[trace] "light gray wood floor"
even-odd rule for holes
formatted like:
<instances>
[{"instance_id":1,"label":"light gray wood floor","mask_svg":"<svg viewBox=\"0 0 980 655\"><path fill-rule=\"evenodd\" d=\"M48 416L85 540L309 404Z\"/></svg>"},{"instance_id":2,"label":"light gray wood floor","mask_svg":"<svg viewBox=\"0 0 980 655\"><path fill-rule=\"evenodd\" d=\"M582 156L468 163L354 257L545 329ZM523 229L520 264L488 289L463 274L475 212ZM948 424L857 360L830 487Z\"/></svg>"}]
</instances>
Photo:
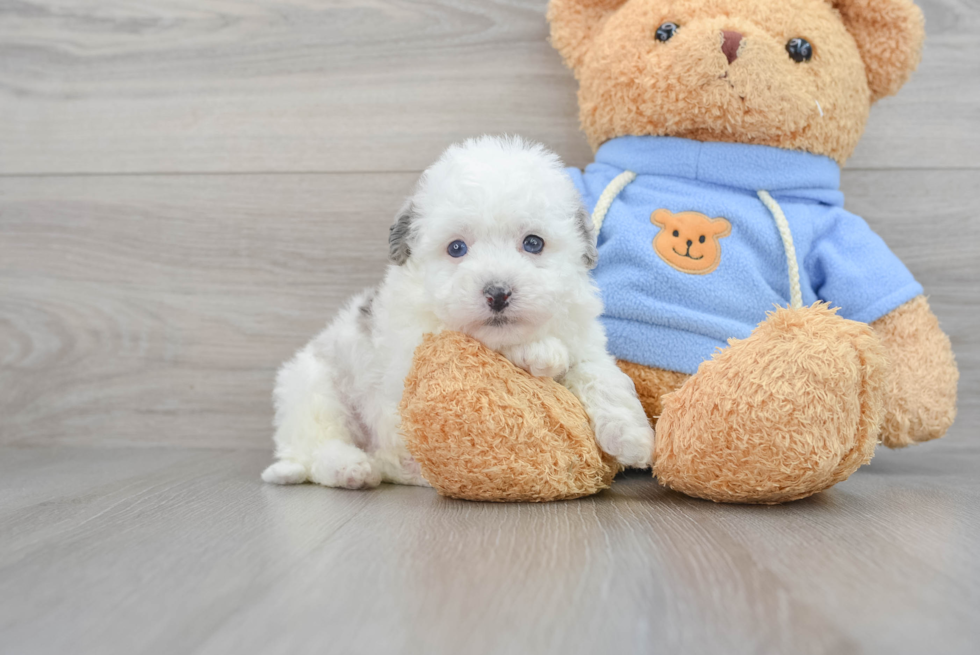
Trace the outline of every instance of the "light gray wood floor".
<instances>
[{"instance_id":1,"label":"light gray wood floor","mask_svg":"<svg viewBox=\"0 0 980 655\"><path fill-rule=\"evenodd\" d=\"M929 31L923 66L901 94L875 107L866 136L842 176L849 209L864 216L921 280L954 346L962 372L959 420L945 440L900 452L884 452L847 482L815 498L776 508L720 507L663 491L647 476L633 473L596 498L544 506L500 506L447 501L428 490L386 486L367 493L262 486L257 477L270 455L270 385L276 365L315 332L353 291L377 282L384 267L386 226L419 173L451 141L476 134L510 132L541 140L579 167L592 157L577 127L574 81L546 42L545 0L193 0L0 0L0 653L425 653L610 652L845 653L980 652L980 331L980 6L973 0L921 0Z\"/></svg>"},{"instance_id":2,"label":"light gray wood floor","mask_svg":"<svg viewBox=\"0 0 980 655\"><path fill-rule=\"evenodd\" d=\"M950 450L936 443L914 454L886 452L834 490L803 501L778 507L721 506L665 491L644 474L631 474L595 498L543 505L500 505L446 500L428 489L386 485L369 492L262 486L256 480L268 457L250 450L65 446L0 448L0 610L3 652L16 653L477 653L975 653L978 641L980 485L975 466L980 449Z\"/></svg>"}]
</instances>

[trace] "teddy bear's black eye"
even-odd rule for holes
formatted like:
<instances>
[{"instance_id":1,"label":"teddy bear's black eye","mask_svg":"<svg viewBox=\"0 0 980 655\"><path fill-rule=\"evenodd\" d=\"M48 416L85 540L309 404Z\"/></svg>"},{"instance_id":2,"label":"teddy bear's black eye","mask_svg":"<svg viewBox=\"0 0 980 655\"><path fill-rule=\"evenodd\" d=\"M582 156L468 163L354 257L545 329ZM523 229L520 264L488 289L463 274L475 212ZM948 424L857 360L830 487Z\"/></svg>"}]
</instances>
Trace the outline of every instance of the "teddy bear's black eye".
<instances>
[{"instance_id":1,"label":"teddy bear's black eye","mask_svg":"<svg viewBox=\"0 0 980 655\"><path fill-rule=\"evenodd\" d=\"M670 22L662 24L656 31L655 37L658 41L665 42L674 36L679 28L677 24Z\"/></svg>"},{"instance_id":2,"label":"teddy bear's black eye","mask_svg":"<svg viewBox=\"0 0 980 655\"><path fill-rule=\"evenodd\" d=\"M813 51L811 44L806 40L802 38L793 38L786 44L786 49L790 56L795 62L800 63L811 61Z\"/></svg>"},{"instance_id":3,"label":"teddy bear's black eye","mask_svg":"<svg viewBox=\"0 0 980 655\"><path fill-rule=\"evenodd\" d=\"M679 237L679 232L678 230L674 230L672 234L673 234L673 237Z\"/></svg>"},{"instance_id":4,"label":"teddy bear's black eye","mask_svg":"<svg viewBox=\"0 0 980 655\"><path fill-rule=\"evenodd\" d=\"M701 235L699 238L699 243L701 243L701 244L705 243L706 238L705 235Z\"/></svg>"}]
</instances>

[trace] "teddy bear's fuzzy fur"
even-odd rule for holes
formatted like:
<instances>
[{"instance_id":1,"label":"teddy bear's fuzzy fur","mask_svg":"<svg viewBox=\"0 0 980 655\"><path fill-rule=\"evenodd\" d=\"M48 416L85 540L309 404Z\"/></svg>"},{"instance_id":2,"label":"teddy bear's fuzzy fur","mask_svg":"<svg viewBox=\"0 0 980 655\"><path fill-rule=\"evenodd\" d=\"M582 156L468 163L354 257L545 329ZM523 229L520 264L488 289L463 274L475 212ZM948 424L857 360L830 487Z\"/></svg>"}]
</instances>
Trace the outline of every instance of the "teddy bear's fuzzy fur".
<instances>
[{"instance_id":1,"label":"teddy bear's fuzzy fur","mask_svg":"<svg viewBox=\"0 0 980 655\"><path fill-rule=\"evenodd\" d=\"M578 79L581 125L593 147L620 135L666 135L699 140L765 145L826 155L843 164L859 143L872 102L898 91L919 62L924 35L922 13L907 0L550 0L551 40ZM752 466L743 470L746 477L735 485L717 461L708 466L691 457L664 459L703 438L705 443L728 443L724 431L753 423L757 417L749 409L711 427L707 415L687 416L698 403L720 403L727 408L744 389L729 375L717 375L714 361L723 359L729 372L743 371L784 399L789 423L812 401L788 396L799 382L774 374L739 346L725 350L692 377L621 361L619 366L630 375L652 422L658 423L657 470L660 481L688 493L717 500L771 502L808 494L751 492ZM893 449L943 436L955 418L958 372L950 343L924 297L918 296L870 325L882 348L887 375L878 392L883 409L877 438ZM725 58L721 48L722 30L737 30L746 37L732 66L742 67L730 93L729 80L712 78L710 61ZM806 37L814 46L813 59L802 69L785 54L784 45L790 37ZM652 34L665 21L696 32L695 37L658 42ZM804 443L816 436L798 425ZM813 483L810 494L824 487ZM838 397L850 397L842 387ZM848 476L841 470L834 481Z\"/></svg>"},{"instance_id":2,"label":"teddy bear's fuzzy fur","mask_svg":"<svg viewBox=\"0 0 980 655\"><path fill-rule=\"evenodd\" d=\"M873 102L900 89L918 63L924 36L922 13L908 0L550 0L551 40L578 79L581 126L594 149L614 137L650 135L767 146L825 155L843 164L857 146ZM824 305L774 311L747 339L732 341L691 375L620 361L618 366L632 378L643 407L657 430L655 470L660 482L690 495L723 502L775 503L805 497L843 480L871 457L877 441L894 448L943 436L955 418L958 373L951 345L924 297L918 296L870 324L844 320ZM529 419L549 410L546 402L480 427L485 439L501 426L519 424L525 410ZM803 37L813 44L813 58L802 68L786 54L787 40ZM744 37L725 74L724 31L737 31ZM659 41L653 38L659 25L674 22L688 38ZM485 458L466 462L492 472L501 463L499 453L484 449ZM495 368L490 386L506 385L515 372ZM437 457L427 469L441 462L439 476L457 475ZM476 495L484 499L502 490L485 487ZM461 376L458 367L439 375ZM510 498L524 492L507 488Z\"/></svg>"},{"instance_id":3,"label":"teddy bear's fuzzy fur","mask_svg":"<svg viewBox=\"0 0 980 655\"><path fill-rule=\"evenodd\" d=\"M579 80L580 120L593 149L615 136L666 135L697 140L758 144L828 155L842 164L852 153L863 132L872 102L898 91L918 63L924 37L922 13L908 0L619 0L551 0L548 10L552 41ZM717 77L716 60L725 58L720 47L722 30L738 31L745 37L734 65L740 69L732 79ZM813 58L800 76L801 67L787 56L784 45L793 37L804 37L814 44ZM662 43L653 38L657 28L668 21L678 25L686 37Z\"/></svg>"},{"instance_id":4,"label":"teddy bear's fuzzy fur","mask_svg":"<svg viewBox=\"0 0 980 655\"><path fill-rule=\"evenodd\" d=\"M885 413L880 437L885 446L897 448L942 437L955 420L957 390L959 374L949 339L941 329L937 318L930 309L926 298L920 296L906 303L889 314L872 323L872 327L881 340L890 364L890 371L885 394Z\"/></svg>"},{"instance_id":5,"label":"teddy bear's fuzzy fur","mask_svg":"<svg viewBox=\"0 0 980 655\"><path fill-rule=\"evenodd\" d=\"M608 487L620 466L598 449L588 415L572 392L550 378L533 376L513 366L508 360L469 336L450 331L426 336L417 350L406 383L400 411L405 442L430 482L442 495L471 500L542 502L588 496Z\"/></svg>"},{"instance_id":6,"label":"teddy bear's fuzzy fur","mask_svg":"<svg viewBox=\"0 0 980 655\"><path fill-rule=\"evenodd\" d=\"M949 339L941 329L925 297L917 297L870 325L881 341L888 364L887 382L883 390L884 411L879 439L888 448L899 448L942 437L955 420L959 374ZM665 396L682 388L691 375L647 367L622 360L617 363L634 381L641 403L655 426L663 412Z\"/></svg>"},{"instance_id":7,"label":"teddy bear's fuzzy fur","mask_svg":"<svg viewBox=\"0 0 980 655\"><path fill-rule=\"evenodd\" d=\"M664 411L658 425L654 472L661 483L681 492L716 501L749 500L756 503L772 504L808 496L840 482L872 458L881 424L888 363L881 342L867 324L840 319L825 303L799 309L776 309L746 340L736 340L710 360L676 392L664 397ZM800 397L808 397L809 403L798 403ZM719 398L719 389L729 392Z\"/></svg>"}]
</instances>

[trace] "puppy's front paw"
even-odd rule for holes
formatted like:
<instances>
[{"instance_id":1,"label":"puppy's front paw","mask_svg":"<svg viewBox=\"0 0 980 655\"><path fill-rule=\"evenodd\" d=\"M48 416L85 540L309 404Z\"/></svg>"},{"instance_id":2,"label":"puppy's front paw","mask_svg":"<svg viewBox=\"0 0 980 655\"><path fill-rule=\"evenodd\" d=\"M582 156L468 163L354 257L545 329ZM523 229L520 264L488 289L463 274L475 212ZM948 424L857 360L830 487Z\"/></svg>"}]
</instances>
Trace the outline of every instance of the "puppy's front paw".
<instances>
[{"instance_id":1,"label":"puppy's front paw","mask_svg":"<svg viewBox=\"0 0 980 655\"><path fill-rule=\"evenodd\" d=\"M637 468L647 468L651 466L654 449L655 433L644 416L641 421L634 416L624 413L611 413L595 417L596 441L602 450L613 457L623 466Z\"/></svg>"},{"instance_id":2,"label":"puppy's front paw","mask_svg":"<svg viewBox=\"0 0 980 655\"><path fill-rule=\"evenodd\" d=\"M337 440L327 442L317 450L310 473L310 481L329 487L353 489L364 489L378 486L381 481L381 475L372 464L367 454L353 445Z\"/></svg>"},{"instance_id":3,"label":"puppy's front paw","mask_svg":"<svg viewBox=\"0 0 980 655\"><path fill-rule=\"evenodd\" d=\"M568 371L570 359L567 347L558 338L549 337L541 340L504 349L501 353L515 365L529 372L536 377L560 378Z\"/></svg>"}]
</instances>

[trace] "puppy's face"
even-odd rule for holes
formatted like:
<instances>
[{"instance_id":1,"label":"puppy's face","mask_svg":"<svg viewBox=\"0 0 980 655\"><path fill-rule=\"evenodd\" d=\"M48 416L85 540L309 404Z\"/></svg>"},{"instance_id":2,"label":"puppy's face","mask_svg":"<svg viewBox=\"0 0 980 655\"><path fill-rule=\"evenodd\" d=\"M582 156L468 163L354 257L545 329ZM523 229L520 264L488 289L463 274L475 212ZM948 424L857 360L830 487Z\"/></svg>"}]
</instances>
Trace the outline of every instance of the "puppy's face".
<instances>
[{"instance_id":1,"label":"puppy's face","mask_svg":"<svg viewBox=\"0 0 980 655\"><path fill-rule=\"evenodd\" d=\"M452 147L423 177L418 191L392 228L392 260L412 268L422 282L427 306L448 328L469 334L494 349L530 340L547 323L560 320L594 293L587 273L595 260L594 235L589 217L581 210L576 191L554 155L520 141L483 138Z\"/></svg>"}]
</instances>

